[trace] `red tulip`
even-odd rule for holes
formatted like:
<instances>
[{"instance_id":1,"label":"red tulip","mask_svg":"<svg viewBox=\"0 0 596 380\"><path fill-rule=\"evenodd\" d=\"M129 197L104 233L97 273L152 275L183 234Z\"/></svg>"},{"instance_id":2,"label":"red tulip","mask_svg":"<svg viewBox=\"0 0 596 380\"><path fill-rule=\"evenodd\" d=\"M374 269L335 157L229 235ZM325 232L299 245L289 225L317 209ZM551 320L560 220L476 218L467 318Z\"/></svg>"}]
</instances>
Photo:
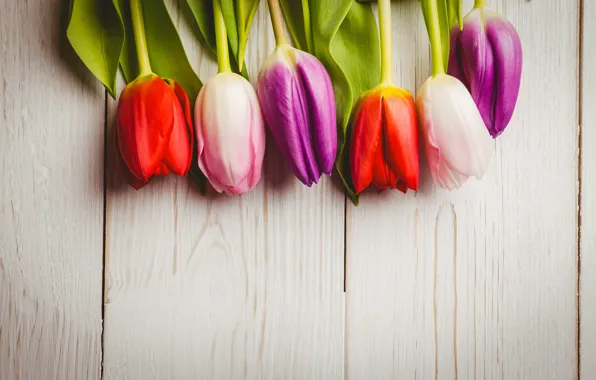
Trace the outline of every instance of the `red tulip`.
<instances>
[{"instance_id":1,"label":"red tulip","mask_svg":"<svg viewBox=\"0 0 596 380\"><path fill-rule=\"evenodd\" d=\"M153 74L149 74L138 78L126 86L122 92L119 100L116 118L116 141L121 161L124 163L127 180L132 187L139 189L148 183L152 176L166 176L172 173L184 177L188 172L191 166L194 135L190 113L190 105L188 97L180 85L169 79L164 80Z\"/></svg>"},{"instance_id":2,"label":"red tulip","mask_svg":"<svg viewBox=\"0 0 596 380\"><path fill-rule=\"evenodd\" d=\"M382 85L362 94L355 107L351 122L350 170L356 194L358 194L371 184L382 190L396 188L405 193L408 188L417 191L419 182L418 145L418 131L416 109L412 95L406 90L390 85Z\"/></svg>"}]
</instances>

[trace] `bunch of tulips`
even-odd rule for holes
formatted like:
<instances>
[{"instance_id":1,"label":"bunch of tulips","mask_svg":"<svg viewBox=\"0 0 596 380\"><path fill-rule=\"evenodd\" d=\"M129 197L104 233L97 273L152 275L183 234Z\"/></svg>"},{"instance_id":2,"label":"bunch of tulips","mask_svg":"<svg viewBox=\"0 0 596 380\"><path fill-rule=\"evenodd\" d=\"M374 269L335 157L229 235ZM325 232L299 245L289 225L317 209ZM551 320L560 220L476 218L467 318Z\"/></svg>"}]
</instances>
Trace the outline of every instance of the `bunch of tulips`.
<instances>
[{"instance_id":1,"label":"bunch of tulips","mask_svg":"<svg viewBox=\"0 0 596 380\"><path fill-rule=\"evenodd\" d=\"M247 193L260 181L267 127L292 173L307 187L317 183L323 174L331 175L336 161L338 138L334 87L326 69L316 56L291 46L285 38L279 0L268 0L277 47L261 67L255 89L248 80L231 70L225 24L220 0L213 1L219 73L205 82L193 106L180 85L170 79L157 77L151 70L143 28L142 3L138 0L131 0L131 14L141 74L124 88L119 99L116 120L116 138L119 155L129 184L138 190L154 177L172 174L187 176L195 156L199 168L215 190L229 195ZM521 42L514 28L506 19L485 8L484 1L476 1L474 9L459 22L450 26L450 40L441 39L440 0L422 0L422 7L432 48L433 72L419 90L415 101L410 92L392 84L391 20L389 0L378 0L381 49L381 77L378 86L363 93L353 107L348 128L348 158L352 189L356 195L371 185L379 189L419 190L419 139L422 139L432 176L439 186L449 189L458 188L470 177L482 178L491 159L494 139L502 133L509 123L515 108L520 85L522 64ZM443 54L447 43L449 54Z\"/></svg>"}]
</instances>

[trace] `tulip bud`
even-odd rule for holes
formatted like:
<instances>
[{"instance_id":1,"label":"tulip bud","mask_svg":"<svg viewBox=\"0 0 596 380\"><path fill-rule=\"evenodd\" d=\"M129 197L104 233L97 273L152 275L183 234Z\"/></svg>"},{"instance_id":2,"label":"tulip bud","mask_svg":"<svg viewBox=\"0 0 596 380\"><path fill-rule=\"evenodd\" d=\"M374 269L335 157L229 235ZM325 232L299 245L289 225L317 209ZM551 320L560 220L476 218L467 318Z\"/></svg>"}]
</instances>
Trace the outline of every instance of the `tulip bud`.
<instances>
[{"instance_id":1,"label":"tulip bud","mask_svg":"<svg viewBox=\"0 0 596 380\"><path fill-rule=\"evenodd\" d=\"M323 173L330 175L333 169L337 146L337 134L335 101L332 83L324 66L312 55L294 48L286 44L280 44L265 62L259 74L257 85L258 94L265 120L272 135L295 176L307 186L317 183Z\"/></svg>"},{"instance_id":2,"label":"tulip bud","mask_svg":"<svg viewBox=\"0 0 596 380\"><path fill-rule=\"evenodd\" d=\"M366 92L359 99L354 109L350 123L351 134L350 155L350 170L356 194L358 194L372 183L379 189L392 189L396 188L405 193L408 188L417 191L419 182L418 145L418 130L416 110L413 98L409 91L390 85L382 84L375 88Z\"/></svg>"},{"instance_id":3,"label":"tulip bud","mask_svg":"<svg viewBox=\"0 0 596 380\"><path fill-rule=\"evenodd\" d=\"M155 175L167 175L171 173L182 176L187 175L192 159L193 133L189 102L187 95L178 83L170 80L164 80L153 74L138 77L124 88L119 99L116 117L116 139L120 159L123 163L127 180L132 187L139 189L149 182L150 178Z\"/></svg>"},{"instance_id":4,"label":"tulip bud","mask_svg":"<svg viewBox=\"0 0 596 380\"><path fill-rule=\"evenodd\" d=\"M202 88L197 99L195 107L195 122L198 150L198 166L210 182L215 190L229 195L246 193L254 188L261 176L261 171L265 148L265 128L260 107L255 90L247 80L237 74L229 72L222 72L209 79Z\"/></svg>"},{"instance_id":5,"label":"tulip bud","mask_svg":"<svg viewBox=\"0 0 596 380\"><path fill-rule=\"evenodd\" d=\"M507 126L513 114L516 104L520 87L522 68L522 48L520 39L513 25L507 20L495 12L486 9L482 6L474 9L464 18L462 31L457 24L451 31L451 48L449 62L448 73L461 80L468 89L481 114L485 124L493 138L499 136Z\"/></svg>"},{"instance_id":6,"label":"tulip bud","mask_svg":"<svg viewBox=\"0 0 596 380\"><path fill-rule=\"evenodd\" d=\"M418 92L416 102L423 136L427 159L433 178L439 186L449 189L458 188L470 177L482 178L491 160L493 149L493 141L472 98L466 88L457 78L444 74L439 74L426 80Z\"/></svg>"}]
</instances>

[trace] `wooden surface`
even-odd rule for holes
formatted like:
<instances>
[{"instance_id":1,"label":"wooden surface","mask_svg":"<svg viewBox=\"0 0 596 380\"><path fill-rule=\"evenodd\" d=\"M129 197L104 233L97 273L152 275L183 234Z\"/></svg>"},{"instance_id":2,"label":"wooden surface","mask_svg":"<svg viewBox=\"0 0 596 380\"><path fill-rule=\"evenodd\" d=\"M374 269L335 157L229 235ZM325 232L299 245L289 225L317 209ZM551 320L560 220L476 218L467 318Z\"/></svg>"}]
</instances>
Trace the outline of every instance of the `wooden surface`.
<instances>
[{"instance_id":1,"label":"wooden surface","mask_svg":"<svg viewBox=\"0 0 596 380\"><path fill-rule=\"evenodd\" d=\"M27 379L170 379L490 379L596 379L596 269L596 139L593 83L596 79L596 56L589 45L596 35L596 5L583 1L584 16L580 19L580 0L490 1L490 5L516 25L524 47L524 72L519 102L511 125L494 144L495 154L486 177L452 193L434 187L423 159L420 193L365 193L358 208L346 201L337 179L326 178L309 189L292 177L270 139L261 183L248 195L232 197L211 193L205 198L183 177L160 178L137 192L126 185L115 168L112 128L115 104L67 47L61 46L61 1L0 1L0 163L3 175L0 197L0 380ZM428 41L418 3L412 0L392 4L395 83L414 92L430 73ZM260 65L275 46L266 3L262 1L252 28L247 61L253 83ZM205 55L173 1L169 3L191 61L204 82L217 71L212 58Z\"/></svg>"},{"instance_id":2,"label":"wooden surface","mask_svg":"<svg viewBox=\"0 0 596 380\"><path fill-rule=\"evenodd\" d=\"M425 168L420 192L404 197L399 193L371 194L363 198L359 207L349 207L347 217L347 371L349 379L574 379L577 375L576 329L577 241L577 108L578 56L577 3L567 2L565 8L556 0L525 2L502 0L490 4L517 26L524 48L524 73L518 108L511 124L495 144L495 157L483 181L471 181L460 190L449 193L432 186L430 174ZM394 43L399 64L395 71L402 86L417 89L429 74L429 59L423 20L409 17L419 10L417 2L399 2L393 5ZM416 52L405 56L403 51Z\"/></svg>"},{"instance_id":3,"label":"wooden surface","mask_svg":"<svg viewBox=\"0 0 596 380\"><path fill-rule=\"evenodd\" d=\"M0 6L0 73L2 84L0 88L0 169L2 176L0 183L0 379L99 379L101 359L102 309L101 303L104 187L103 183L105 96L101 87L82 65L75 60L67 48L61 46L61 0L11 1L1 0Z\"/></svg>"},{"instance_id":4,"label":"wooden surface","mask_svg":"<svg viewBox=\"0 0 596 380\"><path fill-rule=\"evenodd\" d=\"M596 15L596 3L584 0L583 9L583 35L581 39L582 52L581 101L581 213L581 240L580 251L581 255L580 276L580 324L580 340L581 374L584 379L596 378L596 315L596 195L594 189L596 189L596 143L596 110L592 104L596 98L596 89L593 85L596 81L596 52L592 43L596 37L596 24L593 20Z\"/></svg>"}]
</instances>

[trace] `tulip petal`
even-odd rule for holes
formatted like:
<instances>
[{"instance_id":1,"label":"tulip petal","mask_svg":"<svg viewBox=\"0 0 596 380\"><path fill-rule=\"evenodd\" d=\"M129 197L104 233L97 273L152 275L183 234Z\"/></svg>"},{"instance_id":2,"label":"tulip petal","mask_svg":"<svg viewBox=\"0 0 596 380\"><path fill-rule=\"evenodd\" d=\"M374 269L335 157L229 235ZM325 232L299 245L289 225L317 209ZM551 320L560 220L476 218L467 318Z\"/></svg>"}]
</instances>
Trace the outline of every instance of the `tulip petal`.
<instances>
[{"instance_id":1,"label":"tulip petal","mask_svg":"<svg viewBox=\"0 0 596 380\"><path fill-rule=\"evenodd\" d=\"M123 174L125 179L130 186L137 190L141 188L146 185L148 181L135 177L130 171L127 166L127 165L122 156L119 149L116 149L117 153L117 165ZM114 135L115 146L118 147L119 145L117 134L117 129Z\"/></svg>"},{"instance_id":2,"label":"tulip petal","mask_svg":"<svg viewBox=\"0 0 596 380\"><path fill-rule=\"evenodd\" d=\"M450 189L459 187L471 176L482 178L491 160L493 148L493 141L484 124L482 118L469 93L463 84L457 79L448 75L440 74L435 77L428 78L419 91L416 104L420 115L427 159L434 179L441 186Z\"/></svg>"},{"instance_id":3,"label":"tulip petal","mask_svg":"<svg viewBox=\"0 0 596 380\"><path fill-rule=\"evenodd\" d=\"M308 111L303 90L300 81L292 70L283 61L271 64L263 72L259 79L258 87L260 103L266 118L268 127L281 152L294 175L307 186L311 186L313 182L312 178L319 172L313 150L310 143L311 139L308 124Z\"/></svg>"},{"instance_id":4,"label":"tulip petal","mask_svg":"<svg viewBox=\"0 0 596 380\"><path fill-rule=\"evenodd\" d=\"M386 140L385 136L381 131L379 139L379 142L373 156L372 179L372 184L378 188L383 190L386 189L394 189L398 181L398 178L388 165L385 159L386 151L389 144ZM384 120L382 124L386 124Z\"/></svg>"},{"instance_id":5,"label":"tulip petal","mask_svg":"<svg viewBox=\"0 0 596 380\"><path fill-rule=\"evenodd\" d=\"M123 159L133 176L147 182L150 177L158 172L168 145L174 121L174 117L171 105L177 101L172 91L163 80L154 75L138 78L125 87L119 99L116 120L116 126L119 149Z\"/></svg>"},{"instance_id":6,"label":"tulip petal","mask_svg":"<svg viewBox=\"0 0 596 380\"><path fill-rule=\"evenodd\" d=\"M489 131L492 130L494 109L494 87L495 79L494 74L495 70L493 53L490 42L487 37L483 20L483 15L481 10L475 10L466 16L465 22L465 26L459 37L459 54L465 78L464 84L468 89L482 116L484 122Z\"/></svg>"},{"instance_id":7,"label":"tulip petal","mask_svg":"<svg viewBox=\"0 0 596 380\"><path fill-rule=\"evenodd\" d=\"M416 109L412 95L407 91L393 87L384 92L383 103L383 131L382 133L384 145L384 161L387 162L392 171L401 179L407 187L417 191L419 179L418 146L418 131Z\"/></svg>"},{"instance_id":8,"label":"tulip petal","mask_svg":"<svg viewBox=\"0 0 596 380\"><path fill-rule=\"evenodd\" d=\"M194 134L190 114L190 105L188 97L180 85L173 81L166 79L167 82L176 96L178 101L172 104L174 119L173 127L168 148L164 156L162 172L166 175L172 173L177 175L184 176L188 173L192 160L193 138Z\"/></svg>"},{"instance_id":9,"label":"tulip petal","mask_svg":"<svg viewBox=\"0 0 596 380\"><path fill-rule=\"evenodd\" d=\"M332 84L328 74L324 66L313 56L304 52L299 52L297 56L296 68L306 97L309 114L309 118L311 129L309 133L314 145L314 151L320 171L328 175L332 172L336 154L337 146L337 137L336 114L335 99ZM319 178L315 176L310 179L316 183Z\"/></svg>"},{"instance_id":10,"label":"tulip petal","mask_svg":"<svg viewBox=\"0 0 596 380\"><path fill-rule=\"evenodd\" d=\"M236 74L230 73L221 73L210 79L203 87L202 102L195 112L201 129L197 131L197 135L201 134L204 145L199 160L199 165L201 169L216 189L221 192L222 188L235 186L245 178L251 169L252 164L250 147L249 143L250 137L251 104L246 94L243 82L235 77L243 78Z\"/></svg>"},{"instance_id":11,"label":"tulip petal","mask_svg":"<svg viewBox=\"0 0 596 380\"><path fill-rule=\"evenodd\" d=\"M356 194L360 193L372 182L373 176L373 170L375 159L375 153L378 148L382 126L382 100L380 94L372 93L367 96L363 95L354 109L356 113L353 125L350 154L350 168Z\"/></svg>"},{"instance_id":12,"label":"tulip petal","mask_svg":"<svg viewBox=\"0 0 596 380\"><path fill-rule=\"evenodd\" d=\"M305 91L301 82L301 78L293 77L291 89L292 91L292 105L294 109L293 114L295 118L296 135L300 146L299 151L301 153L299 156L304 163L308 177L308 184L309 186L317 182L321 175L321 172L318 166L312 143L313 137L311 134L309 105L305 95Z\"/></svg>"},{"instance_id":13,"label":"tulip petal","mask_svg":"<svg viewBox=\"0 0 596 380\"><path fill-rule=\"evenodd\" d=\"M464 74L463 69L461 66L461 60L460 53L461 49L459 39L461 32L459 25L456 25L451 29L450 34L450 50L448 66L448 74L453 76L457 78L464 83L467 88L467 83Z\"/></svg>"},{"instance_id":14,"label":"tulip petal","mask_svg":"<svg viewBox=\"0 0 596 380\"><path fill-rule=\"evenodd\" d=\"M521 41L518 34L513 26L509 21L495 13L486 11L487 15L486 30L487 37L491 45L494 52L495 70L495 89L493 119L491 134L494 138L502 133L507 126L512 116L515 109L521 83L522 65L522 48Z\"/></svg>"},{"instance_id":15,"label":"tulip petal","mask_svg":"<svg viewBox=\"0 0 596 380\"><path fill-rule=\"evenodd\" d=\"M250 150L252 154L252 165L251 170L248 176L247 186L242 193L246 192L254 188L260 179L262 171L262 165L264 157L266 145L266 137L263 117L258 98L254 89L248 81L243 81L247 96L250 102L251 109L250 116Z\"/></svg>"},{"instance_id":16,"label":"tulip petal","mask_svg":"<svg viewBox=\"0 0 596 380\"><path fill-rule=\"evenodd\" d=\"M396 188L400 191L405 194L407 192L408 188L408 186L402 181L398 181L397 185L396 183Z\"/></svg>"}]
</instances>

